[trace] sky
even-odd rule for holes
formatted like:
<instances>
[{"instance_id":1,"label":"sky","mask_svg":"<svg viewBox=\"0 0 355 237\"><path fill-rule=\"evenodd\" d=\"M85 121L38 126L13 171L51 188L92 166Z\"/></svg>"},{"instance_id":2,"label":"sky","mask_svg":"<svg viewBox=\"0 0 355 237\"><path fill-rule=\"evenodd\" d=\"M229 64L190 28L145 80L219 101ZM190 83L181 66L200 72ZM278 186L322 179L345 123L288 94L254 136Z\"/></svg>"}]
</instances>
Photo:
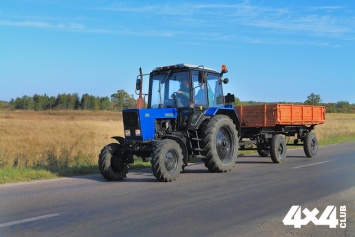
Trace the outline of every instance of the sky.
<instances>
[{"instance_id":1,"label":"sky","mask_svg":"<svg viewBox=\"0 0 355 237\"><path fill-rule=\"evenodd\" d=\"M229 72L223 76L229 78L229 83L224 88L225 93L230 92L243 101L286 102L304 102L311 93L320 95L323 103L345 101L355 104L355 1L304 0L292 1L277 0L271 1L199 1L164 1L52 0L1 0L0 7L0 100L8 101L25 95L32 96L36 94L54 96L64 93L88 94L101 97L108 96L122 89L131 94L135 94L135 83L140 67L146 75L156 67L181 63L201 65L220 71L221 64L226 64ZM143 87L147 93L148 81L145 78Z\"/></svg>"}]
</instances>

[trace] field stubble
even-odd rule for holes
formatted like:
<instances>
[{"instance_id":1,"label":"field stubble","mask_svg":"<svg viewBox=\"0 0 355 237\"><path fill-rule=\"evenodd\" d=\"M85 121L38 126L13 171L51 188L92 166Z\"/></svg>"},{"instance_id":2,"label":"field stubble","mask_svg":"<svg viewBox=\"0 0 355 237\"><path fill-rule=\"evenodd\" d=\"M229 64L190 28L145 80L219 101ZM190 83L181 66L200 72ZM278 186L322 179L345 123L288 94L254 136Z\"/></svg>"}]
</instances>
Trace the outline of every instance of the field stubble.
<instances>
[{"instance_id":1,"label":"field stubble","mask_svg":"<svg viewBox=\"0 0 355 237\"><path fill-rule=\"evenodd\" d=\"M112 141L110 137L116 135L122 135L123 127L121 113L115 112L66 111L43 111L39 112L29 111L0 111L0 167L37 168L47 168L58 173L65 168L72 167L96 165L98 155L103 146Z\"/></svg>"},{"instance_id":2,"label":"field stubble","mask_svg":"<svg viewBox=\"0 0 355 237\"><path fill-rule=\"evenodd\" d=\"M60 175L80 174L81 170L85 170L85 167L91 167L91 170L82 172L91 173L93 168L97 171L97 158L100 151L106 144L114 142L110 136L123 136L123 126L121 113L117 112L99 111L55 111L0 111L0 168L35 168L48 170L53 173ZM351 140L355 140L355 114L326 114L326 124L316 126L315 132L320 142L326 144Z\"/></svg>"}]
</instances>

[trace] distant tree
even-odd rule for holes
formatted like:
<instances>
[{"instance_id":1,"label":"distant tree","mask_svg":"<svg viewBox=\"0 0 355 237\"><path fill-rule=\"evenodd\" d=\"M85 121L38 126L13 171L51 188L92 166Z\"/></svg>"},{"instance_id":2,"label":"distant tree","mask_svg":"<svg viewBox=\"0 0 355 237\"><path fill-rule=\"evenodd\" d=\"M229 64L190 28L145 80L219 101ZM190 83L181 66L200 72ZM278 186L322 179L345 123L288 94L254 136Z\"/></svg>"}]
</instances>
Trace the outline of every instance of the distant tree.
<instances>
[{"instance_id":1,"label":"distant tree","mask_svg":"<svg viewBox=\"0 0 355 237\"><path fill-rule=\"evenodd\" d=\"M39 110L45 110L49 108L50 107L49 104L49 98L46 94L42 96L42 95L35 94L33 97L34 105L34 110L38 111Z\"/></svg>"},{"instance_id":2,"label":"distant tree","mask_svg":"<svg viewBox=\"0 0 355 237\"><path fill-rule=\"evenodd\" d=\"M317 95L313 93L311 93L307 98L307 99L304 103L304 104L311 105L317 105L321 104L322 101L320 95Z\"/></svg>"},{"instance_id":3,"label":"distant tree","mask_svg":"<svg viewBox=\"0 0 355 237\"><path fill-rule=\"evenodd\" d=\"M100 109L103 110L110 110L112 109L112 105L109 97L101 97L100 100Z\"/></svg>"},{"instance_id":4,"label":"distant tree","mask_svg":"<svg viewBox=\"0 0 355 237\"><path fill-rule=\"evenodd\" d=\"M336 103L336 106L337 112L344 113L351 113L352 111L352 107L348 101L340 101Z\"/></svg>"},{"instance_id":5,"label":"distant tree","mask_svg":"<svg viewBox=\"0 0 355 237\"><path fill-rule=\"evenodd\" d=\"M77 93L73 93L75 94L58 94L55 104L55 107L58 109L64 109L62 110L69 109L78 109L80 105L79 97Z\"/></svg>"},{"instance_id":6,"label":"distant tree","mask_svg":"<svg viewBox=\"0 0 355 237\"><path fill-rule=\"evenodd\" d=\"M130 98L129 94L126 91L122 90L118 90L117 93L115 93L111 95L111 99L114 105L115 110L121 111L126 107L128 103L127 103Z\"/></svg>"},{"instance_id":7,"label":"distant tree","mask_svg":"<svg viewBox=\"0 0 355 237\"><path fill-rule=\"evenodd\" d=\"M93 102L91 96L88 94L86 93L82 95L80 105L81 109L86 110L94 109L92 108L94 107Z\"/></svg>"},{"instance_id":8,"label":"distant tree","mask_svg":"<svg viewBox=\"0 0 355 237\"><path fill-rule=\"evenodd\" d=\"M56 102L56 98L54 96L50 96L52 97L49 97L48 102L48 109L50 110L54 108Z\"/></svg>"},{"instance_id":9,"label":"distant tree","mask_svg":"<svg viewBox=\"0 0 355 237\"><path fill-rule=\"evenodd\" d=\"M135 95L131 94L131 97L126 101L125 108L136 108L137 106L137 102L134 98L134 96Z\"/></svg>"},{"instance_id":10,"label":"distant tree","mask_svg":"<svg viewBox=\"0 0 355 237\"><path fill-rule=\"evenodd\" d=\"M17 97L15 100L11 100L10 102L11 106L13 109L22 110L33 110L34 108L34 102L32 97L28 96L22 96L21 98Z\"/></svg>"}]
</instances>

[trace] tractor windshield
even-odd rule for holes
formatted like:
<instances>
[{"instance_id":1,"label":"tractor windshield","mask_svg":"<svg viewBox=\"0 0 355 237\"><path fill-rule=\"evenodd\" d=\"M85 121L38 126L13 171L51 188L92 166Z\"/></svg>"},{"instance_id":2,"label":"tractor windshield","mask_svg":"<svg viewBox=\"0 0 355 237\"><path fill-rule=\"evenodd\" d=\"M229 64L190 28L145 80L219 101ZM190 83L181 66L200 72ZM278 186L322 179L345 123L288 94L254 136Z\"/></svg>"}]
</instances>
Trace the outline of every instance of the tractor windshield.
<instances>
[{"instance_id":1,"label":"tractor windshield","mask_svg":"<svg viewBox=\"0 0 355 237\"><path fill-rule=\"evenodd\" d=\"M152 73L150 80L151 81L150 88L150 95L149 108L157 108L188 107L190 102L191 87L190 82L189 75L189 71L170 71L172 70L155 73Z\"/></svg>"}]
</instances>

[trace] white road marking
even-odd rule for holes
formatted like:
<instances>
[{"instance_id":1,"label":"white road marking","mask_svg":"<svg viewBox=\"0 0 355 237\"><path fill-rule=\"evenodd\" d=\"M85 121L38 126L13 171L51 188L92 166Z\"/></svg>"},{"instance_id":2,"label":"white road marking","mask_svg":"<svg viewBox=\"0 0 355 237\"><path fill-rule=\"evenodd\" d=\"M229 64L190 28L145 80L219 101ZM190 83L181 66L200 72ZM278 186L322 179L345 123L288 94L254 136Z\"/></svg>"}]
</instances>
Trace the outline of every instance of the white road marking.
<instances>
[{"instance_id":1,"label":"white road marking","mask_svg":"<svg viewBox=\"0 0 355 237\"><path fill-rule=\"evenodd\" d=\"M291 168L294 169L300 168L316 165L326 163L334 161L335 160L329 160L331 161L327 161L319 162L311 164L299 166L293 167Z\"/></svg>"},{"instance_id":2,"label":"white road marking","mask_svg":"<svg viewBox=\"0 0 355 237\"><path fill-rule=\"evenodd\" d=\"M0 224L0 228L3 227L4 227L20 224L29 222L36 221L43 219L49 218L61 215L61 213L52 213L54 214L50 214L36 217L20 220L6 223Z\"/></svg>"}]
</instances>

